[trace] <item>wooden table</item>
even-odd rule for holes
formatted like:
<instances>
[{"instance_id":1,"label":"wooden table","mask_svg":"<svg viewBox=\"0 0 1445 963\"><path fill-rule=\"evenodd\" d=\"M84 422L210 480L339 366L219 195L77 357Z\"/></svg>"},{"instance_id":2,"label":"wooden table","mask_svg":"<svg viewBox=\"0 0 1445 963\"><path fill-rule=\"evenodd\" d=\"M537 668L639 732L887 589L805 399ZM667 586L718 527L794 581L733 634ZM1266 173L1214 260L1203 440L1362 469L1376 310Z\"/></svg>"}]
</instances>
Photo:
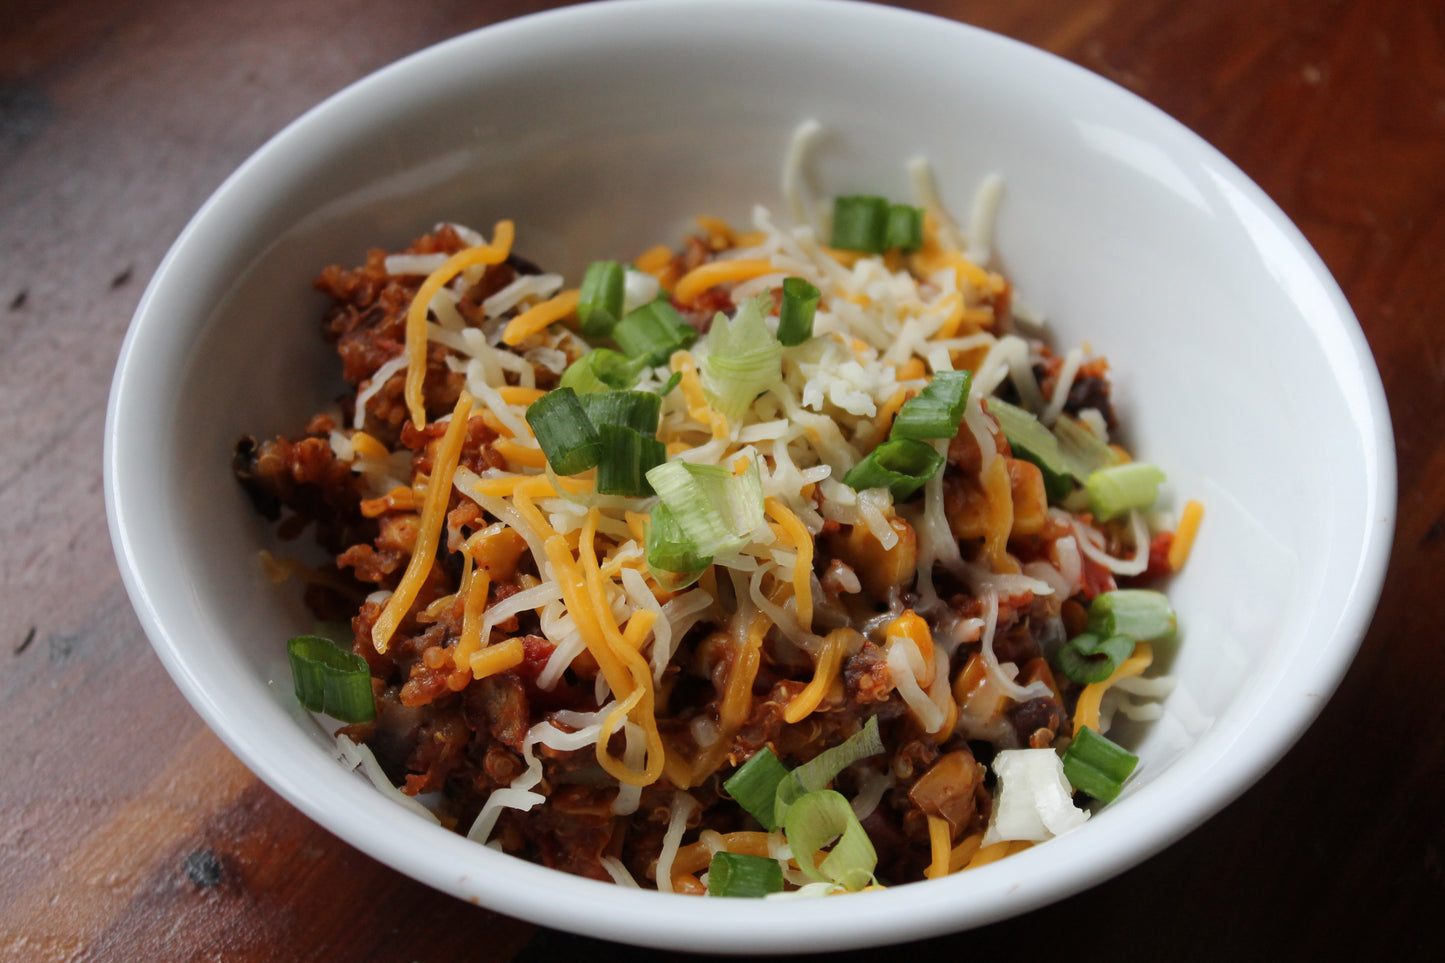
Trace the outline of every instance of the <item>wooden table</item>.
<instances>
[{"instance_id":1,"label":"wooden table","mask_svg":"<svg viewBox=\"0 0 1445 963\"><path fill-rule=\"evenodd\" d=\"M660 956L541 930L437 894L340 843L259 783L198 720L153 656L124 594L106 534L99 468L104 407L115 354L145 282L190 214L236 165L295 115L348 82L436 40L549 5L534 1L255 0L218 6L170 0L2 0L0 21L0 425L0 957L29 960L262 960L649 959ZM1063 55L1137 92L1203 135L1259 182L1303 229L1343 286L1374 349L1396 420L1401 498L1390 574L1373 626L1349 675L1314 727L1267 777L1212 821L1155 859L1070 900L1003 923L908 950L1056 959L1081 946L1114 947L1125 957L1255 957L1426 956L1445 897L1445 644L1437 613L1445 558L1445 100L1445 7L1436 0L940 0L910 5L998 31Z\"/></svg>"}]
</instances>

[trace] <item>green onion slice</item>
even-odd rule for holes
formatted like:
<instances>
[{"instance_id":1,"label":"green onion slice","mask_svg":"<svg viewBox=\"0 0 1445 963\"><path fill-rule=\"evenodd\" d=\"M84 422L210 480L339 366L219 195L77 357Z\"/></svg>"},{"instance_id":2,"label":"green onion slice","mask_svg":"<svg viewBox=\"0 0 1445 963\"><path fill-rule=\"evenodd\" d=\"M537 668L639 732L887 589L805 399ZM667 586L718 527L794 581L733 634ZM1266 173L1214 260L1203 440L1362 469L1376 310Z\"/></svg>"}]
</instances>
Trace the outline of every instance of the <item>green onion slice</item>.
<instances>
[{"instance_id":1,"label":"green onion slice","mask_svg":"<svg viewBox=\"0 0 1445 963\"><path fill-rule=\"evenodd\" d=\"M763 494L757 465L754 460L743 474L735 475L725 466L696 465L676 460L652 468L645 475L657 494L661 505L667 509L679 533L676 544L669 546L657 545L658 554L676 552L695 559L707 558L733 551L744 545L751 534L764 520Z\"/></svg>"},{"instance_id":2,"label":"green onion slice","mask_svg":"<svg viewBox=\"0 0 1445 963\"><path fill-rule=\"evenodd\" d=\"M669 510L662 503L653 507L649 517L647 532L646 558L653 575L667 591L677 592L694 582L711 563L712 555L697 551Z\"/></svg>"},{"instance_id":3,"label":"green onion slice","mask_svg":"<svg viewBox=\"0 0 1445 963\"><path fill-rule=\"evenodd\" d=\"M770 832L777 829L778 823L775 804L779 784L789 776L789 771L777 758L771 749L765 746L740 766L724 783L723 788L743 809L756 818L761 825Z\"/></svg>"},{"instance_id":4,"label":"green onion slice","mask_svg":"<svg viewBox=\"0 0 1445 963\"><path fill-rule=\"evenodd\" d=\"M1095 471L1115 463L1116 456L1105 441L1078 420L1067 414L1061 414L1054 422L1052 430L1057 440L1061 457L1074 477L1084 480Z\"/></svg>"},{"instance_id":5,"label":"green onion slice","mask_svg":"<svg viewBox=\"0 0 1445 963\"><path fill-rule=\"evenodd\" d=\"M1173 636L1177 627L1176 615L1167 597L1158 591L1142 589L1117 589L1097 595L1090 605L1086 630L1102 637L1126 635L1137 640L1156 640Z\"/></svg>"},{"instance_id":6,"label":"green onion slice","mask_svg":"<svg viewBox=\"0 0 1445 963\"><path fill-rule=\"evenodd\" d=\"M998 421L1015 455L1036 465L1041 470L1049 500L1064 499L1072 490L1075 474L1061 450L1057 437L1031 413L999 399L990 397L987 401L987 409Z\"/></svg>"},{"instance_id":7,"label":"green onion slice","mask_svg":"<svg viewBox=\"0 0 1445 963\"><path fill-rule=\"evenodd\" d=\"M790 848L802 871L815 881L838 883L850 891L857 891L870 883L877 864L877 855L872 843L845 797L835 791L823 789L802 795L789 807L784 818L784 831ZM819 864L816 856L831 843L833 848Z\"/></svg>"},{"instance_id":8,"label":"green onion slice","mask_svg":"<svg viewBox=\"0 0 1445 963\"><path fill-rule=\"evenodd\" d=\"M649 437L655 435L659 422L661 397L651 392L631 390L615 390L578 396L579 400L593 426L599 429L605 425L626 427Z\"/></svg>"},{"instance_id":9,"label":"green onion slice","mask_svg":"<svg viewBox=\"0 0 1445 963\"><path fill-rule=\"evenodd\" d=\"M1154 465L1143 462L1129 462L1097 470L1087 477L1085 484L1091 512L1100 520L1108 520L1135 509L1146 509L1153 505L1157 498L1159 486L1165 479L1165 473Z\"/></svg>"},{"instance_id":10,"label":"green onion slice","mask_svg":"<svg viewBox=\"0 0 1445 963\"><path fill-rule=\"evenodd\" d=\"M795 768L778 784L775 801L774 824L782 824L787 811L797 800L807 794L823 789L845 769L859 761L884 751L876 717L870 717L863 729L838 745L824 751L810 761Z\"/></svg>"},{"instance_id":11,"label":"green onion slice","mask_svg":"<svg viewBox=\"0 0 1445 963\"><path fill-rule=\"evenodd\" d=\"M646 472L666 461L666 448L662 442L633 428L621 425L601 424L596 427L603 447L598 462L595 489L600 494L631 496L651 496L653 491L646 478Z\"/></svg>"},{"instance_id":12,"label":"green onion slice","mask_svg":"<svg viewBox=\"0 0 1445 963\"><path fill-rule=\"evenodd\" d=\"M764 320L772 304L771 296L764 293L740 306L731 322L720 312L715 316L707 338L707 351L701 362L702 383L709 401L731 421L739 420L757 396L781 381L781 345Z\"/></svg>"},{"instance_id":13,"label":"green onion slice","mask_svg":"<svg viewBox=\"0 0 1445 963\"><path fill-rule=\"evenodd\" d=\"M836 249L877 254L884 252L887 239L890 214L889 202L882 197L866 195L846 195L835 198L830 245Z\"/></svg>"},{"instance_id":14,"label":"green onion slice","mask_svg":"<svg viewBox=\"0 0 1445 963\"><path fill-rule=\"evenodd\" d=\"M576 474L596 465L601 452L601 440L576 392L571 387L558 387L540 397L528 407L525 417L551 467L560 475Z\"/></svg>"},{"instance_id":15,"label":"green onion slice","mask_svg":"<svg viewBox=\"0 0 1445 963\"><path fill-rule=\"evenodd\" d=\"M896 416L889 437L917 439L953 438L963 417L971 381L971 373L967 371L938 371L920 393L904 402Z\"/></svg>"},{"instance_id":16,"label":"green onion slice","mask_svg":"<svg viewBox=\"0 0 1445 963\"><path fill-rule=\"evenodd\" d=\"M1063 755L1064 774L1073 788L1106 803L1115 799L1138 764L1138 757L1088 727L1083 727Z\"/></svg>"},{"instance_id":17,"label":"green onion slice","mask_svg":"<svg viewBox=\"0 0 1445 963\"><path fill-rule=\"evenodd\" d=\"M580 288L578 305L576 310L582 334L595 337L608 335L621 317L625 290L623 265L614 261L595 261L587 268Z\"/></svg>"},{"instance_id":18,"label":"green onion slice","mask_svg":"<svg viewBox=\"0 0 1445 963\"><path fill-rule=\"evenodd\" d=\"M1136 644L1134 639L1126 635L1116 635L1106 638L1086 631L1070 640L1061 647L1056 655L1056 664L1062 673L1074 682L1086 684L1100 682L1108 678L1119 665L1133 653Z\"/></svg>"},{"instance_id":19,"label":"green onion slice","mask_svg":"<svg viewBox=\"0 0 1445 963\"><path fill-rule=\"evenodd\" d=\"M761 897L771 893L782 891L784 884L783 870L779 861L773 858L720 851L713 854L708 871L708 891L710 896L737 897Z\"/></svg>"},{"instance_id":20,"label":"green onion slice","mask_svg":"<svg viewBox=\"0 0 1445 963\"><path fill-rule=\"evenodd\" d=\"M574 362L562 373L559 386L572 388L580 395L597 392L632 388L645 365L645 359L631 359L619 352L606 348L595 348Z\"/></svg>"},{"instance_id":21,"label":"green onion slice","mask_svg":"<svg viewBox=\"0 0 1445 963\"><path fill-rule=\"evenodd\" d=\"M366 722L376 717L369 668L365 658L341 648L328 639L313 635L299 635L288 640L287 647L297 700L310 711L321 712L347 723Z\"/></svg>"},{"instance_id":22,"label":"green onion slice","mask_svg":"<svg viewBox=\"0 0 1445 963\"><path fill-rule=\"evenodd\" d=\"M777 339L783 346L795 346L808 340L812 337L815 312L821 297L820 289L802 277L789 277L784 280L782 287L783 296L780 309Z\"/></svg>"},{"instance_id":23,"label":"green onion slice","mask_svg":"<svg viewBox=\"0 0 1445 963\"><path fill-rule=\"evenodd\" d=\"M626 314L612 329L612 337L628 357L644 359L646 366L660 365L668 361L674 351L690 346L698 338L698 333L681 315L666 297L663 296Z\"/></svg>"},{"instance_id":24,"label":"green onion slice","mask_svg":"<svg viewBox=\"0 0 1445 963\"><path fill-rule=\"evenodd\" d=\"M877 447L865 458L852 467L843 478L844 483L859 491L880 487L888 488L897 502L909 497L931 479L944 462L944 457L928 443L908 438L892 438Z\"/></svg>"},{"instance_id":25,"label":"green onion slice","mask_svg":"<svg viewBox=\"0 0 1445 963\"><path fill-rule=\"evenodd\" d=\"M884 245L885 249L897 249L906 253L915 251L922 246L923 236L923 212L921 208L902 204L890 205L886 227Z\"/></svg>"}]
</instances>

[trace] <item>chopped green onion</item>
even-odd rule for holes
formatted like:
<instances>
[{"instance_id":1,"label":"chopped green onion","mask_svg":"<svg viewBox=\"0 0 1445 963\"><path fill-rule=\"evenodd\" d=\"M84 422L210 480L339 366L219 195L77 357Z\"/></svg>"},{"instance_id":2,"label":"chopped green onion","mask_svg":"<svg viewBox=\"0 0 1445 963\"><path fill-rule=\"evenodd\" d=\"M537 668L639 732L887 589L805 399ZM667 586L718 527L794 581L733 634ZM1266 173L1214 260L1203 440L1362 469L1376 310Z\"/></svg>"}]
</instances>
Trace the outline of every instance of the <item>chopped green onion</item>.
<instances>
[{"instance_id":1,"label":"chopped green onion","mask_svg":"<svg viewBox=\"0 0 1445 963\"><path fill-rule=\"evenodd\" d=\"M891 491L895 501L901 501L909 497L933 477L944 462L944 457L928 443L908 438L894 438L881 444L850 469L844 477L843 482L856 490L885 487Z\"/></svg>"},{"instance_id":2,"label":"chopped green onion","mask_svg":"<svg viewBox=\"0 0 1445 963\"><path fill-rule=\"evenodd\" d=\"M1068 641L1059 650L1056 656L1056 663L1061 672L1073 681L1085 684L1101 682L1108 678L1119 665L1133 653L1136 644L1134 639L1126 635L1119 635L1103 638L1093 633L1085 632Z\"/></svg>"},{"instance_id":3,"label":"chopped green onion","mask_svg":"<svg viewBox=\"0 0 1445 963\"><path fill-rule=\"evenodd\" d=\"M999 399L990 397L987 401L987 409L998 421L1015 455L1036 465L1043 475L1047 495L1052 500L1058 500L1067 496L1072 489L1073 471L1062 454L1057 437L1031 413Z\"/></svg>"},{"instance_id":4,"label":"chopped green onion","mask_svg":"<svg viewBox=\"0 0 1445 963\"><path fill-rule=\"evenodd\" d=\"M1171 637L1177 629L1176 615L1166 596L1154 590L1138 589L1117 589L1097 595L1090 605L1087 622L1087 631L1103 637L1126 635L1138 640L1147 641Z\"/></svg>"},{"instance_id":5,"label":"chopped green onion","mask_svg":"<svg viewBox=\"0 0 1445 963\"><path fill-rule=\"evenodd\" d=\"M1157 498L1159 485L1165 480L1165 473L1154 465L1142 462L1128 462L1123 464L1096 470L1086 478L1085 487L1089 497L1090 510L1098 519L1107 520L1134 509L1146 509L1153 505Z\"/></svg>"},{"instance_id":6,"label":"chopped green onion","mask_svg":"<svg viewBox=\"0 0 1445 963\"><path fill-rule=\"evenodd\" d=\"M328 639L313 635L302 635L291 638L286 645L293 676L295 696L310 711L321 712L347 723L367 722L376 716L368 663L360 655L344 650Z\"/></svg>"},{"instance_id":7,"label":"chopped green onion","mask_svg":"<svg viewBox=\"0 0 1445 963\"><path fill-rule=\"evenodd\" d=\"M884 244L885 249L897 249L906 253L914 251L922 246L923 236L923 212L921 208L902 204L890 205Z\"/></svg>"},{"instance_id":8,"label":"chopped green onion","mask_svg":"<svg viewBox=\"0 0 1445 963\"><path fill-rule=\"evenodd\" d=\"M702 382L709 401L730 420L739 420L758 395L777 384L781 378L781 345L764 320L772 303L770 294L762 294L740 306L731 322L720 312L715 316L707 338L708 350L701 362Z\"/></svg>"},{"instance_id":9,"label":"chopped green onion","mask_svg":"<svg viewBox=\"0 0 1445 963\"><path fill-rule=\"evenodd\" d=\"M665 383L654 392L660 397L664 397L670 393L681 381L682 375L682 371L675 371L669 377Z\"/></svg>"},{"instance_id":10,"label":"chopped green onion","mask_svg":"<svg viewBox=\"0 0 1445 963\"><path fill-rule=\"evenodd\" d=\"M822 293L812 283L801 277L787 277L782 284L783 297L780 308L777 338L783 346L793 346L803 343L812 337L814 316Z\"/></svg>"},{"instance_id":11,"label":"chopped green onion","mask_svg":"<svg viewBox=\"0 0 1445 963\"><path fill-rule=\"evenodd\" d=\"M897 414L890 432L890 439L897 438L923 439L950 438L957 434L963 416L971 382L971 373L967 371L938 371L920 393L904 402Z\"/></svg>"},{"instance_id":12,"label":"chopped green onion","mask_svg":"<svg viewBox=\"0 0 1445 963\"><path fill-rule=\"evenodd\" d=\"M604 336L610 333L622 316L624 295L624 269L620 263L613 261L597 261L588 266L580 288L578 304L576 310L582 334L589 336Z\"/></svg>"},{"instance_id":13,"label":"chopped green onion","mask_svg":"<svg viewBox=\"0 0 1445 963\"><path fill-rule=\"evenodd\" d=\"M882 197L863 195L838 196L834 201L833 220L830 244L837 249L874 254L882 253L886 244L890 213L889 202Z\"/></svg>"},{"instance_id":14,"label":"chopped green onion","mask_svg":"<svg viewBox=\"0 0 1445 963\"><path fill-rule=\"evenodd\" d=\"M872 843L845 797L834 791L825 789L807 793L790 805L784 818L784 830L789 846L801 869L808 877L821 882L833 882L855 892L870 883L877 864L877 855ZM833 848L819 864L816 856L831 843Z\"/></svg>"},{"instance_id":15,"label":"chopped green onion","mask_svg":"<svg viewBox=\"0 0 1445 963\"><path fill-rule=\"evenodd\" d=\"M571 387L558 387L537 399L528 407L525 417L549 463L554 471L561 475L576 474L596 465L601 452L601 440L576 392Z\"/></svg>"},{"instance_id":16,"label":"chopped green onion","mask_svg":"<svg viewBox=\"0 0 1445 963\"><path fill-rule=\"evenodd\" d=\"M740 475L735 475L725 466L697 465L677 460L654 467L645 474L678 531L671 544L649 540L649 564L654 566L654 557L661 559L674 555L683 559L708 559L740 548L764 519L763 494L756 460ZM661 563L662 568L675 572L687 572L686 568L680 569Z\"/></svg>"},{"instance_id":17,"label":"chopped green onion","mask_svg":"<svg viewBox=\"0 0 1445 963\"><path fill-rule=\"evenodd\" d=\"M776 830L778 823L775 812L775 803L778 785L790 774L770 748L765 746L740 766L724 783L723 789L746 811L755 817L767 831Z\"/></svg>"},{"instance_id":18,"label":"chopped green onion","mask_svg":"<svg viewBox=\"0 0 1445 963\"><path fill-rule=\"evenodd\" d=\"M619 352L606 348L595 348L568 366L562 375L558 385L572 388L580 395L597 392L631 388L646 365L644 359L631 359Z\"/></svg>"},{"instance_id":19,"label":"chopped green onion","mask_svg":"<svg viewBox=\"0 0 1445 963\"><path fill-rule=\"evenodd\" d=\"M1057 440L1061 457L1073 475L1081 480L1086 479L1092 472L1115 463L1115 455L1106 442L1080 421L1066 414L1061 414L1053 424L1052 430Z\"/></svg>"},{"instance_id":20,"label":"chopped green onion","mask_svg":"<svg viewBox=\"0 0 1445 963\"><path fill-rule=\"evenodd\" d=\"M667 591L678 591L695 581L711 563L712 555L697 551L669 510L663 504L657 504L649 515L646 544L646 559L654 577Z\"/></svg>"},{"instance_id":21,"label":"chopped green onion","mask_svg":"<svg viewBox=\"0 0 1445 963\"><path fill-rule=\"evenodd\" d=\"M1063 755L1064 774L1073 788L1106 803L1115 799L1138 764L1138 757L1088 727L1083 727Z\"/></svg>"},{"instance_id":22,"label":"chopped green onion","mask_svg":"<svg viewBox=\"0 0 1445 963\"><path fill-rule=\"evenodd\" d=\"M783 890L784 882L782 867L778 860L768 857L719 851L713 854L708 871L708 891L710 896L733 897L760 897Z\"/></svg>"},{"instance_id":23,"label":"chopped green onion","mask_svg":"<svg viewBox=\"0 0 1445 963\"><path fill-rule=\"evenodd\" d=\"M651 438L656 432L659 422L661 397L651 392L628 390L615 390L578 396L579 400L593 425L600 430L603 425L610 425L626 427Z\"/></svg>"},{"instance_id":24,"label":"chopped green onion","mask_svg":"<svg viewBox=\"0 0 1445 963\"><path fill-rule=\"evenodd\" d=\"M824 788L844 770L859 761L884 751L876 717L870 717L863 729L838 745L830 748L789 772L776 788L774 824L782 823L789 807L804 795Z\"/></svg>"},{"instance_id":25,"label":"chopped green onion","mask_svg":"<svg viewBox=\"0 0 1445 963\"><path fill-rule=\"evenodd\" d=\"M603 447L598 462L595 486L597 493L628 496L648 496L654 493L646 478L646 472L666 461L666 449L664 443L629 426L603 423L596 426ZM657 398L650 393L646 393L648 397Z\"/></svg>"},{"instance_id":26,"label":"chopped green onion","mask_svg":"<svg viewBox=\"0 0 1445 963\"><path fill-rule=\"evenodd\" d=\"M697 330L690 326L668 299L663 296L626 314L612 329L612 337L628 357L644 359L647 366L654 366L667 362L673 352L692 344L698 337Z\"/></svg>"}]
</instances>

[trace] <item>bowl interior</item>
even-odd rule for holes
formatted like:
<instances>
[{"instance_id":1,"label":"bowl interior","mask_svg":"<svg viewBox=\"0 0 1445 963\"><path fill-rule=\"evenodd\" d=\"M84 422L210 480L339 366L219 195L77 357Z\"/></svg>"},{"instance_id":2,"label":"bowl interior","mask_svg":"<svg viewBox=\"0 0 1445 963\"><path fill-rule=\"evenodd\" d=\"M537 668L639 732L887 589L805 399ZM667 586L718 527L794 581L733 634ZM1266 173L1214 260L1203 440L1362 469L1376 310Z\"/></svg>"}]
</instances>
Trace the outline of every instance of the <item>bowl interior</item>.
<instances>
[{"instance_id":1,"label":"bowl interior","mask_svg":"<svg viewBox=\"0 0 1445 963\"><path fill-rule=\"evenodd\" d=\"M972 925L1025 910L1112 874L1187 831L1243 789L1290 745L1328 697L1358 643L1379 590L1393 514L1393 461L1380 381L1347 303L1303 238L1249 180L1201 140L1130 94L1048 55L967 27L891 10L841 3L648 3L589 5L504 24L430 49L348 89L292 125L234 175L196 216L152 281L130 332L113 389L107 441L107 492L118 555L148 635L188 698L252 769L323 825L393 866L459 896L550 925L655 945L716 950L812 949L882 942ZM323 265L360 263L369 247L399 245L449 219L489 232L501 217L517 222L517 252L574 278L585 263L679 241L697 213L746 223L756 202L783 216L778 177L790 132L806 117L825 125L812 167L822 194L868 191L908 199L907 159L928 156L947 204L964 219L977 181L995 171L1005 179L994 252L1024 300L1049 318L1060 348L1085 341L1110 360L1130 446L1168 471L1167 499L1204 501L1207 517L1188 567L1170 587L1185 630L1162 660L1179 682L1160 721L1129 734L1144 762L1125 796L1077 832L983 870L931 884L808 905L701 901L621 890L549 872L471 844L410 816L328 761L329 736L294 704L281 640L312 623L291 586L271 586L255 563L258 549L278 547L229 474L229 451L241 434L293 433L341 389L334 356L317 335L322 300L310 284Z\"/></svg>"}]
</instances>

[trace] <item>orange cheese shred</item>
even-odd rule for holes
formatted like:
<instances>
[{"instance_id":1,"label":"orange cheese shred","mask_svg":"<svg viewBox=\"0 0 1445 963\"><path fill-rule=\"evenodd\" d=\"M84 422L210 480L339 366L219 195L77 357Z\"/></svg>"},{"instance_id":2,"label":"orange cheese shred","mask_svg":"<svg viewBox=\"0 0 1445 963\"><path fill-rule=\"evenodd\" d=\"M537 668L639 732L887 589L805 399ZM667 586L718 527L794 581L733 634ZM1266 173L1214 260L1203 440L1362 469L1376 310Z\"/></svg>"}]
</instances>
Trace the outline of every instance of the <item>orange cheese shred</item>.
<instances>
[{"instance_id":1,"label":"orange cheese shred","mask_svg":"<svg viewBox=\"0 0 1445 963\"><path fill-rule=\"evenodd\" d=\"M572 289L560 293L548 300L534 306L513 318L503 331L502 340L508 346L518 345L528 337L545 329L551 324L564 319L574 313L579 302L580 290Z\"/></svg>"},{"instance_id":2,"label":"orange cheese shred","mask_svg":"<svg viewBox=\"0 0 1445 963\"><path fill-rule=\"evenodd\" d=\"M469 668L474 679L481 679L514 668L522 662L525 657L525 650L521 639L513 638L482 649L470 655Z\"/></svg>"},{"instance_id":3,"label":"orange cheese shred","mask_svg":"<svg viewBox=\"0 0 1445 963\"><path fill-rule=\"evenodd\" d=\"M677 283L673 294L681 304L691 304L705 291L721 283L745 281L778 271L769 260L757 259L709 261L688 272Z\"/></svg>"},{"instance_id":4,"label":"orange cheese shred","mask_svg":"<svg viewBox=\"0 0 1445 963\"><path fill-rule=\"evenodd\" d=\"M927 818L932 857L932 861L924 871L925 877L929 879L941 878L949 873L951 834L949 823L942 817L929 814Z\"/></svg>"},{"instance_id":5,"label":"orange cheese shred","mask_svg":"<svg viewBox=\"0 0 1445 963\"><path fill-rule=\"evenodd\" d=\"M509 256L514 236L514 224L507 219L497 223L491 243L467 248L452 255L438 268L425 278L409 306L405 329L405 350L407 365L404 397L414 425L419 430L425 427L426 417L423 396L427 347L426 320L432 298L447 284L463 271L471 266L499 264Z\"/></svg>"},{"instance_id":6,"label":"orange cheese shred","mask_svg":"<svg viewBox=\"0 0 1445 963\"><path fill-rule=\"evenodd\" d=\"M454 477L460 458L473 401L470 394L463 391L453 412L451 421L438 447L418 527L417 539L406 571L373 626L372 641L377 653L386 652L392 635L406 615L430 571L444 524Z\"/></svg>"},{"instance_id":7,"label":"orange cheese shred","mask_svg":"<svg viewBox=\"0 0 1445 963\"><path fill-rule=\"evenodd\" d=\"M806 630L811 630L813 611L811 582L814 547L812 536L799 518L776 497L768 497L765 501L765 510L781 527L796 550L793 575L794 595L797 617L801 626Z\"/></svg>"},{"instance_id":8,"label":"orange cheese shred","mask_svg":"<svg viewBox=\"0 0 1445 963\"><path fill-rule=\"evenodd\" d=\"M784 720L791 724L799 722L816 709L837 676L848 641L854 630L844 628L834 630L824 637L822 649L818 657L813 678L802 692L790 702L784 712Z\"/></svg>"},{"instance_id":9,"label":"orange cheese shred","mask_svg":"<svg viewBox=\"0 0 1445 963\"><path fill-rule=\"evenodd\" d=\"M1191 500L1185 504L1168 553L1168 561L1171 569L1177 571L1182 568L1190 553L1203 517L1203 504L1196 500Z\"/></svg>"}]
</instances>

